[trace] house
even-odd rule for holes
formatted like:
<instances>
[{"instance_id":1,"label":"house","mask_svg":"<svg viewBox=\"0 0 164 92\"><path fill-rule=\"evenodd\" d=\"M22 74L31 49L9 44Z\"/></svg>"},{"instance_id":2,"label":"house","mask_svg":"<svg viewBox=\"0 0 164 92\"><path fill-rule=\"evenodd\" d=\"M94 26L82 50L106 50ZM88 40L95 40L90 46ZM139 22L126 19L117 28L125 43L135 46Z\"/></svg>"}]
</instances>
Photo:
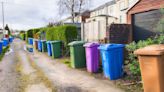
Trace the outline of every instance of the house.
<instances>
[{"instance_id":1,"label":"house","mask_svg":"<svg viewBox=\"0 0 164 92\"><path fill-rule=\"evenodd\" d=\"M83 12L79 14L80 13L76 13L75 16L74 20L75 22L76 23L81 23L86 21L86 19L90 17L90 12L91 11L87 10ZM70 17L72 16L68 17L60 21L60 23L72 23L72 17Z\"/></svg>"},{"instance_id":2,"label":"house","mask_svg":"<svg viewBox=\"0 0 164 92\"><path fill-rule=\"evenodd\" d=\"M68 18L62 20L58 23L56 24L65 25L75 25L77 27L78 31L78 40L81 40L81 23L86 22L86 19L90 17L90 11L88 10L85 11L80 14L78 13L75 14L74 22L73 24L72 17L68 17Z\"/></svg>"},{"instance_id":3,"label":"house","mask_svg":"<svg viewBox=\"0 0 164 92\"><path fill-rule=\"evenodd\" d=\"M91 16L90 16L91 18L96 16L103 15L107 15L112 16L117 18L117 22L120 23L127 23L127 19L126 12L129 8L135 5L139 0L113 0L109 2L104 4L105 5L102 5L95 9L91 11Z\"/></svg>"},{"instance_id":4,"label":"house","mask_svg":"<svg viewBox=\"0 0 164 92\"><path fill-rule=\"evenodd\" d=\"M90 18L86 19L86 23L82 24L82 29L83 29L81 34L82 40L87 41L94 41L105 40L105 39L109 40L108 33L109 33L108 31L108 27L112 24L126 24L127 22L127 16L126 14L127 10L138 2L138 0L113 0L111 1L106 3L91 11L90 16Z\"/></svg>"},{"instance_id":5,"label":"house","mask_svg":"<svg viewBox=\"0 0 164 92\"><path fill-rule=\"evenodd\" d=\"M164 20L164 15L161 11L161 8L164 8L164 0L141 0L132 7L128 9L127 13L128 23L132 25L132 31L131 36L132 34L131 39L133 39L135 41L144 40L150 37L155 36L158 32L158 26L160 26L159 24L162 19ZM163 30L164 30L164 29L162 26ZM164 25L160 25L163 26L164 26Z\"/></svg>"}]
</instances>

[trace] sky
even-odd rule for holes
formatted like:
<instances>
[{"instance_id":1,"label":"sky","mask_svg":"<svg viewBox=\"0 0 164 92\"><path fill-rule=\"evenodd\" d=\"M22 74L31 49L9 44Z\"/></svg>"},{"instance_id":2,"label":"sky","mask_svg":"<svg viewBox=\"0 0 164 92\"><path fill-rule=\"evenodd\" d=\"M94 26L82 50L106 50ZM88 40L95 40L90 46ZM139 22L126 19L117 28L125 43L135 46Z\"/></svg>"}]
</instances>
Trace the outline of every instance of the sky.
<instances>
[{"instance_id":1,"label":"sky","mask_svg":"<svg viewBox=\"0 0 164 92\"><path fill-rule=\"evenodd\" d=\"M58 11L57 0L0 0L0 2L6 2L4 3L5 13L5 24L8 24L10 28L15 29L22 30L26 30L31 28L35 28L42 27L46 25L50 22L58 21L63 18L68 16L65 16L67 15L61 17L61 16L58 15ZM90 8L92 9L98 7L98 6L107 2L111 0L92 0L92 2ZM2 28L2 12L1 3L0 6L0 28Z\"/></svg>"}]
</instances>

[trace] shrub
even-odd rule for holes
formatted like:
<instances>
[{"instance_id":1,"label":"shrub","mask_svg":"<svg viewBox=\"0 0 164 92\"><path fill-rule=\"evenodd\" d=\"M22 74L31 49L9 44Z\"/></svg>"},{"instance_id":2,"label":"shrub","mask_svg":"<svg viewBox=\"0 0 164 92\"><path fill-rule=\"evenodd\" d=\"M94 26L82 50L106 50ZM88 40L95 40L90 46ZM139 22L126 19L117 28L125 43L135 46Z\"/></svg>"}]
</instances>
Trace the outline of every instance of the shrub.
<instances>
[{"instance_id":1,"label":"shrub","mask_svg":"<svg viewBox=\"0 0 164 92\"><path fill-rule=\"evenodd\" d=\"M76 40L77 38L77 28L74 26L69 25L66 25L62 26L54 27L48 28L48 29L46 33L46 39L49 40L59 40L63 41L65 46L70 42Z\"/></svg>"},{"instance_id":2,"label":"shrub","mask_svg":"<svg viewBox=\"0 0 164 92\"><path fill-rule=\"evenodd\" d=\"M128 55L128 59L126 61L127 65L128 63L128 68L130 72L130 74L134 75L135 76L140 76L140 69L137 57L138 56L134 55L134 51L141 48L145 47L149 45L156 44L164 44L164 35L162 34L158 36L157 35L154 39L148 38L149 39L142 41L137 42L139 43L133 42L130 44L126 46L126 48L129 54Z\"/></svg>"},{"instance_id":3,"label":"shrub","mask_svg":"<svg viewBox=\"0 0 164 92\"><path fill-rule=\"evenodd\" d=\"M46 31L49 29L47 28L40 28L40 29L39 33L38 31L36 35L38 36L38 40L39 39L45 40L46 38Z\"/></svg>"},{"instance_id":4,"label":"shrub","mask_svg":"<svg viewBox=\"0 0 164 92\"><path fill-rule=\"evenodd\" d=\"M26 36L25 33L20 33L20 38L23 40L25 40L26 37L24 36Z\"/></svg>"},{"instance_id":5,"label":"shrub","mask_svg":"<svg viewBox=\"0 0 164 92\"><path fill-rule=\"evenodd\" d=\"M26 34L26 40L28 43L28 38L33 38L33 29L31 29L27 31Z\"/></svg>"},{"instance_id":6,"label":"shrub","mask_svg":"<svg viewBox=\"0 0 164 92\"><path fill-rule=\"evenodd\" d=\"M37 34L40 30L40 28L36 29L33 29L33 34L32 32L33 38L34 38L38 39L38 35Z\"/></svg>"}]
</instances>

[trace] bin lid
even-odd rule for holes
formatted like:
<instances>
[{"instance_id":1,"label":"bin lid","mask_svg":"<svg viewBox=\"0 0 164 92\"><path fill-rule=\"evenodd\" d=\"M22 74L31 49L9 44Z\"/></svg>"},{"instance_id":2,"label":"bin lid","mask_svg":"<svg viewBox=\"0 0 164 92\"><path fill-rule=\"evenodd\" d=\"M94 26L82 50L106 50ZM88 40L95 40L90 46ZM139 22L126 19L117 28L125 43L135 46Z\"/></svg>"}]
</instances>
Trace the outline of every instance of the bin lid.
<instances>
[{"instance_id":1,"label":"bin lid","mask_svg":"<svg viewBox=\"0 0 164 92\"><path fill-rule=\"evenodd\" d=\"M78 46L82 45L82 46L86 43L83 41L74 41L70 43L67 45L72 46Z\"/></svg>"},{"instance_id":2,"label":"bin lid","mask_svg":"<svg viewBox=\"0 0 164 92\"><path fill-rule=\"evenodd\" d=\"M50 41L45 42L48 43L50 43Z\"/></svg>"},{"instance_id":3,"label":"bin lid","mask_svg":"<svg viewBox=\"0 0 164 92\"><path fill-rule=\"evenodd\" d=\"M99 46L99 43L93 43L95 42L91 43L87 43L82 46L86 47L92 47Z\"/></svg>"},{"instance_id":4,"label":"bin lid","mask_svg":"<svg viewBox=\"0 0 164 92\"><path fill-rule=\"evenodd\" d=\"M46 40L41 40L41 42L46 42Z\"/></svg>"},{"instance_id":5,"label":"bin lid","mask_svg":"<svg viewBox=\"0 0 164 92\"><path fill-rule=\"evenodd\" d=\"M3 40L8 40L8 38L3 38Z\"/></svg>"},{"instance_id":6,"label":"bin lid","mask_svg":"<svg viewBox=\"0 0 164 92\"><path fill-rule=\"evenodd\" d=\"M109 50L118 48L122 48L126 46L123 44L103 44L101 45L100 45L98 49L103 50Z\"/></svg>"},{"instance_id":7,"label":"bin lid","mask_svg":"<svg viewBox=\"0 0 164 92\"><path fill-rule=\"evenodd\" d=\"M51 43L60 43L62 41L48 41Z\"/></svg>"},{"instance_id":8,"label":"bin lid","mask_svg":"<svg viewBox=\"0 0 164 92\"><path fill-rule=\"evenodd\" d=\"M160 44L162 45L153 45L142 48L135 51L134 54L139 55L164 55L164 44Z\"/></svg>"}]
</instances>

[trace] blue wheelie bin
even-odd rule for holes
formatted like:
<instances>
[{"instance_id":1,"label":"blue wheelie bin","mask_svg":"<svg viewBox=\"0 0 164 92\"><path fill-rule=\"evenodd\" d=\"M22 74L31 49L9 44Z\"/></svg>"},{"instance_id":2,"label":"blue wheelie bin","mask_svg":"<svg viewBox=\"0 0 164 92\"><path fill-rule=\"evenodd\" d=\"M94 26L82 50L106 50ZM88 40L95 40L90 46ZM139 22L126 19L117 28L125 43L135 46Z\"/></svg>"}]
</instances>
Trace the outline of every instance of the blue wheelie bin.
<instances>
[{"instance_id":1,"label":"blue wheelie bin","mask_svg":"<svg viewBox=\"0 0 164 92\"><path fill-rule=\"evenodd\" d=\"M13 37L9 37L9 42L12 43L13 41Z\"/></svg>"},{"instance_id":2,"label":"blue wheelie bin","mask_svg":"<svg viewBox=\"0 0 164 92\"><path fill-rule=\"evenodd\" d=\"M48 55L51 56L52 56L52 52L51 43L50 42L52 41L47 41L47 47Z\"/></svg>"},{"instance_id":3,"label":"blue wheelie bin","mask_svg":"<svg viewBox=\"0 0 164 92\"><path fill-rule=\"evenodd\" d=\"M124 49L125 45L121 44L103 44L105 45L100 45L99 47L101 55L103 68L104 73L105 77L109 78L111 80L116 80L122 77L123 75L123 69L124 53Z\"/></svg>"},{"instance_id":4,"label":"blue wheelie bin","mask_svg":"<svg viewBox=\"0 0 164 92\"><path fill-rule=\"evenodd\" d=\"M0 41L0 54L2 54L3 46L3 41Z\"/></svg>"},{"instance_id":5,"label":"blue wheelie bin","mask_svg":"<svg viewBox=\"0 0 164 92\"><path fill-rule=\"evenodd\" d=\"M28 43L31 45L33 45L33 38L28 38Z\"/></svg>"},{"instance_id":6,"label":"blue wheelie bin","mask_svg":"<svg viewBox=\"0 0 164 92\"><path fill-rule=\"evenodd\" d=\"M9 42L8 38L3 38L3 46L8 46Z\"/></svg>"},{"instance_id":7,"label":"blue wheelie bin","mask_svg":"<svg viewBox=\"0 0 164 92\"><path fill-rule=\"evenodd\" d=\"M42 52L42 44L41 40L38 40L38 51Z\"/></svg>"}]
</instances>

